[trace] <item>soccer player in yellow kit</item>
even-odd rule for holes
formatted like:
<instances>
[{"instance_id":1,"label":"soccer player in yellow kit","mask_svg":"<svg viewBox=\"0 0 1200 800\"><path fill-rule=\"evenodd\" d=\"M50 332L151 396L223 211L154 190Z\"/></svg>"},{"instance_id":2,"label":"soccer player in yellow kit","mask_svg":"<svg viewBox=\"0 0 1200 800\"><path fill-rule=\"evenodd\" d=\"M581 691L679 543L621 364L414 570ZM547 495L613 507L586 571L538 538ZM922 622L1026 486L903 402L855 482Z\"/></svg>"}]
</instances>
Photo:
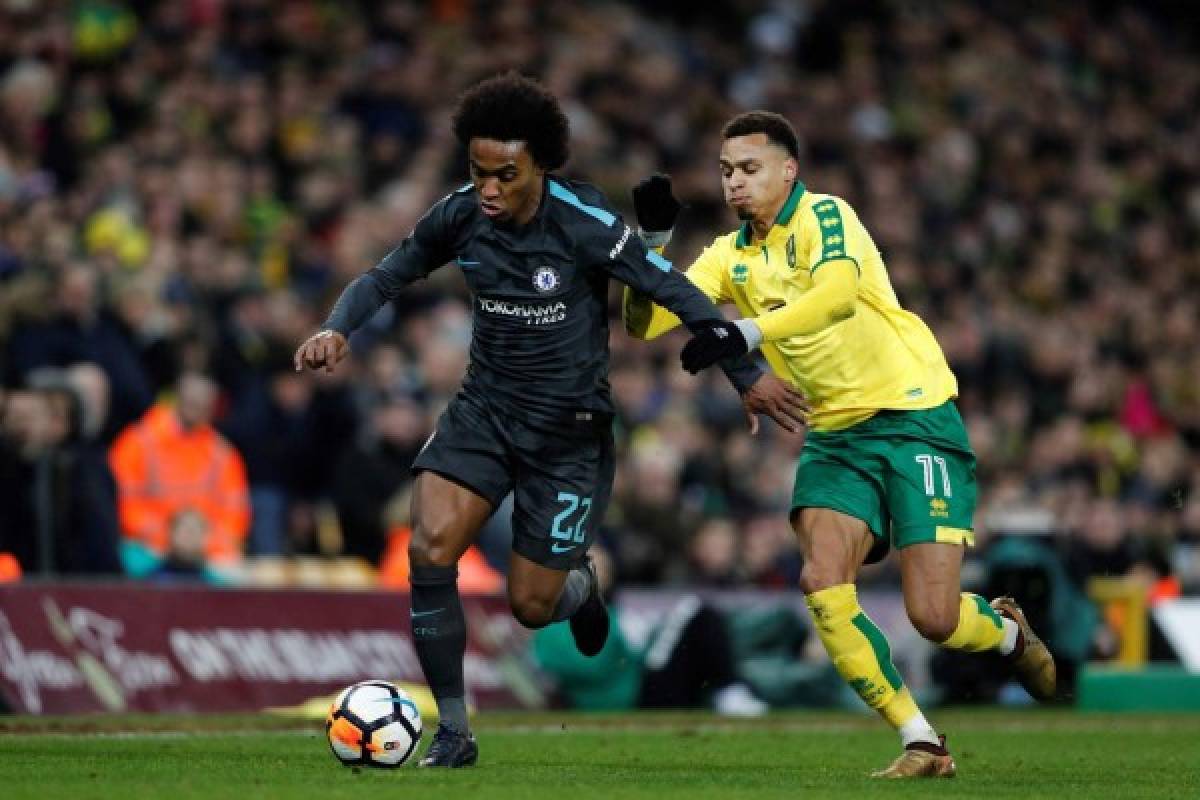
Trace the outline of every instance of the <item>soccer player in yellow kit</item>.
<instances>
[{"instance_id":1,"label":"soccer player in yellow kit","mask_svg":"<svg viewBox=\"0 0 1200 800\"><path fill-rule=\"evenodd\" d=\"M875 777L953 776L956 767L944 743L920 711L893 664L886 637L858 606L855 582L860 565L881 559L892 545L898 550L906 611L917 632L943 647L974 652L996 650L1009 658L1019 680L1035 699L1049 700L1055 692L1055 662L1012 598L985 599L960 590L960 568L965 546L973 545L972 520L976 503L975 459L954 403L958 385L933 334L919 317L900 308L879 251L852 208L842 198L810 191L798 178L799 140L781 115L760 111L739 115L726 124L720 162L725 198L743 223L737 230L714 240L686 274L714 303L734 302L744 318L711 327L689 341L682 354L684 368L694 373L728 356L759 348L774 372L803 391L810 401L809 429L797 469L790 518L805 558L800 582L821 640L842 677L899 732L905 752ZM666 175L645 179L633 192L640 225L649 245L664 247L679 209ZM647 298L626 290L624 323L633 336L650 339L675 326L679 320Z\"/></svg>"}]
</instances>

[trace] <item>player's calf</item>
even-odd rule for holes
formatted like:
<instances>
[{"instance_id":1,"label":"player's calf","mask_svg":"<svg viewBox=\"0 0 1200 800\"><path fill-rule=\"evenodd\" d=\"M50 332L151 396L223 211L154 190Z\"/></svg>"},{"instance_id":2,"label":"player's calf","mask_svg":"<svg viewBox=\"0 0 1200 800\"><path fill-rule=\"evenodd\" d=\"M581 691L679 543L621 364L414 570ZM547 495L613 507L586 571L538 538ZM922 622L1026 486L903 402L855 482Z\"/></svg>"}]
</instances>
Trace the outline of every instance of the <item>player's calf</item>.
<instances>
[{"instance_id":1,"label":"player's calf","mask_svg":"<svg viewBox=\"0 0 1200 800\"><path fill-rule=\"evenodd\" d=\"M540 629L553 621L555 606L554 602L531 595L510 597L510 607L514 616L520 624L529 629Z\"/></svg>"},{"instance_id":2,"label":"player's calf","mask_svg":"<svg viewBox=\"0 0 1200 800\"><path fill-rule=\"evenodd\" d=\"M610 627L610 621L608 611L604 603L598 577L594 563L589 556L583 567L588 580L588 587L586 599L570 617L570 628L577 647L584 656L594 656L601 651L608 638Z\"/></svg>"}]
</instances>

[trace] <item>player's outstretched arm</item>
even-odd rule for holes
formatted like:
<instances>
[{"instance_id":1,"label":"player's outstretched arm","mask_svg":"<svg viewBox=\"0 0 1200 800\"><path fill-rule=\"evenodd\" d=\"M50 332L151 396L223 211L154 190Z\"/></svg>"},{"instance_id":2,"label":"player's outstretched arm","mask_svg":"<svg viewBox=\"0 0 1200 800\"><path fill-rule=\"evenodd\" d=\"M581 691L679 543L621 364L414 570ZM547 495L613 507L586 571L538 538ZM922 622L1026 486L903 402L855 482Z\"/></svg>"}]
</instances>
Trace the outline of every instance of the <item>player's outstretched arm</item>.
<instances>
[{"instance_id":1,"label":"player's outstretched arm","mask_svg":"<svg viewBox=\"0 0 1200 800\"><path fill-rule=\"evenodd\" d=\"M297 350L294 357L294 365L296 370L325 368L327 372L332 372L335 366L349 354L348 335L381 307L389 298L376 276L381 267L377 267L358 277L343 290L320 331L309 337Z\"/></svg>"},{"instance_id":2,"label":"player's outstretched arm","mask_svg":"<svg viewBox=\"0 0 1200 800\"><path fill-rule=\"evenodd\" d=\"M724 359L740 355L758 347L764 341L775 341L799 335L810 335L854 315L858 284L858 267L852 259L844 258L820 263L813 273L814 286L798 300L761 316L716 325L694 336L685 346L680 356L684 370L694 374Z\"/></svg>"},{"instance_id":3,"label":"player's outstretched arm","mask_svg":"<svg viewBox=\"0 0 1200 800\"><path fill-rule=\"evenodd\" d=\"M453 223L448 205L454 195L450 195L430 209L418 223L411 234L370 270L356 278L342 292L319 332L309 337L297 350L294 357L295 370L324 368L329 372L349 354L348 337L377 311L384 303L398 295L408 284L427 275L450 258L451 254L448 244Z\"/></svg>"}]
</instances>

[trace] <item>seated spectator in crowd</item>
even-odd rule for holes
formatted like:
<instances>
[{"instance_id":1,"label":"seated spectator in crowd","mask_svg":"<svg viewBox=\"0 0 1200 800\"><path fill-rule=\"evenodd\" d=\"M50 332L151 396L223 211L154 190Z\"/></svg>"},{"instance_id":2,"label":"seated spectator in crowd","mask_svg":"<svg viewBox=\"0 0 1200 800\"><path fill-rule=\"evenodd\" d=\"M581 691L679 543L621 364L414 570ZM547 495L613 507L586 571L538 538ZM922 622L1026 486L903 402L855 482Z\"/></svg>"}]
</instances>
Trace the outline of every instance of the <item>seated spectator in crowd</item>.
<instances>
[{"instance_id":1,"label":"seated spectator in crowd","mask_svg":"<svg viewBox=\"0 0 1200 800\"><path fill-rule=\"evenodd\" d=\"M378 398L368 413L368 423L354 444L343 455L334 474L332 492L342 532L344 554L361 557L377 566L387 542L385 512L393 498L412 482L411 465L430 433L430 420L422 406L411 397L394 392Z\"/></svg>"},{"instance_id":2,"label":"seated spectator in crowd","mask_svg":"<svg viewBox=\"0 0 1200 800\"><path fill-rule=\"evenodd\" d=\"M185 582L202 582L221 585L227 581L226 577L209 566L206 549L210 525L204 516L192 509L184 509L170 517L168 547L164 556L148 574L147 579L164 583Z\"/></svg>"},{"instance_id":3,"label":"seated spectator in crowd","mask_svg":"<svg viewBox=\"0 0 1200 800\"><path fill-rule=\"evenodd\" d=\"M703 522L689 545L690 572L688 577L689 583L704 586L737 586L741 581L739 558L740 545L737 526L728 517L711 517Z\"/></svg>"},{"instance_id":4,"label":"seated spectator in crowd","mask_svg":"<svg viewBox=\"0 0 1200 800\"><path fill-rule=\"evenodd\" d=\"M97 268L89 263L72 263L62 268L54 277L44 306L24 309L25 321L14 329L7 348L8 379L23 380L34 370L47 366L62 367L81 362L90 362L99 365L111 381L111 426L106 432L109 436L144 412L152 400L152 386L129 336L123 326L111 312L103 297L101 277Z\"/></svg>"},{"instance_id":5,"label":"seated spectator in crowd","mask_svg":"<svg viewBox=\"0 0 1200 800\"><path fill-rule=\"evenodd\" d=\"M331 422L322 415L312 377L294 371L289 352L278 351L265 357L260 379L244 381L240 391L232 393L229 411L222 421L221 429L241 455L246 467L253 513L246 554L261 555L284 555L293 549L289 526L291 516L303 502L310 501L321 487L312 487L321 480L317 473L330 460L327 452L322 452L319 434Z\"/></svg>"},{"instance_id":6,"label":"seated spectator in crowd","mask_svg":"<svg viewBox=\"0 0 1200 800\"><path fill-rule=\"evenodd\" d=\"M106 461L92 439L103 423L103 375L92 365L78 365L68 370L43 369L31 374L32 388L8 393L0 406L0 485L5 487L4 503L0 503L0 552L8 552L26 575L81 574L119 574L116 489ZM99 390L89 397L89 385Z\"/></svg>"},{"instance_id":7,"label":"seated spectator in crowd","mask_svg":"<svg viewBox=\"0 0 1200 800\"><path fill-rule=\"evenodd\" d=\"M108 455L118 486L118 510L127 569L140 576L168 555L170 547L172 519L185 509L199 514L208 525L203 548L206 559L215 568L233 567L240 561L250 522L250 511L246 473L241 455L212 427L217 387L208 376L190 371L179 379L175 402L160 402L118 436Z\"/></svg>"}]
</instances>

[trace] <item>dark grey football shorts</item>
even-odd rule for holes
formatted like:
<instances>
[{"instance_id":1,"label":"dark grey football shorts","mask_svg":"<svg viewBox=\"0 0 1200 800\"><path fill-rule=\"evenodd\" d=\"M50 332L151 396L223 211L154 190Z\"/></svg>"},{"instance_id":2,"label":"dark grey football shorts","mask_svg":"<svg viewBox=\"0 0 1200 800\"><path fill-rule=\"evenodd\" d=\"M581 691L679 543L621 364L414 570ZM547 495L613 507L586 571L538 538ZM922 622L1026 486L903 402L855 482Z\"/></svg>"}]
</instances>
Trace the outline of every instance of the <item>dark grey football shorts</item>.
<instances>
[{"instance_id":1,"label":"dark grey football shorts","mask_svg":"<svg viewBox=\"0 0 1200 800\"><path fill-rule=\"evenodd\" d=\"M615 469L615 458L611 416L602 412L580 411L560 423L532 422L515 410L499 409L474 393L462 391L453 399L439 420L437 428L413 464L413 472L432 471L467 488L497 506L511 490L515 495L512 522L514 551L537 564L565 571L579 564L592 543L610 499Z\"/></svg>"}]
</instances>

